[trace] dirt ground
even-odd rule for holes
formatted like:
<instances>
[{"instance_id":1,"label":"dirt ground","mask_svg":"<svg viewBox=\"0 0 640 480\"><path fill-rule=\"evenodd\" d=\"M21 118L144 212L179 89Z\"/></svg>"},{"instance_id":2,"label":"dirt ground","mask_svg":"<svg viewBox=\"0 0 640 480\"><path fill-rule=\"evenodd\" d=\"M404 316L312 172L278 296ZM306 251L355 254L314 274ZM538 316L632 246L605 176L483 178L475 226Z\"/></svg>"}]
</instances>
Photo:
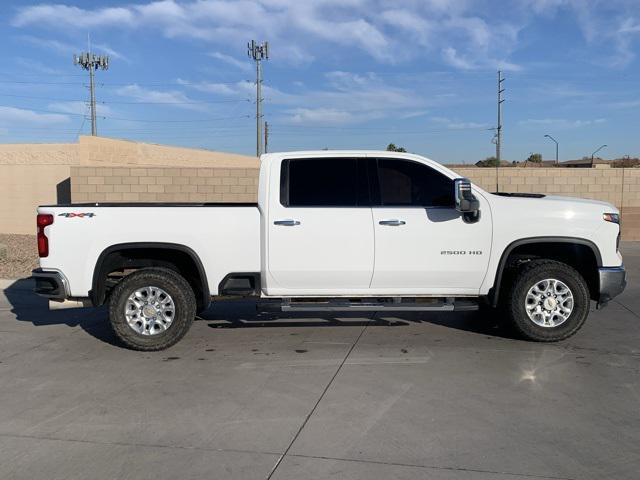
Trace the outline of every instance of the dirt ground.
<instances>
[{"instance_id":1,"label":"dirt ground","mask_svg":"<svg viewBox=\"0 0 640 480\"><path fill-rule=\"evenodd\" d=\"M29 277L33 268L37 268L38 264L38 258L36 240L36 235L0 234L0 244L7 245L7 256L4 258L0 258L0 278L11 279Z\"/></svg>"}]
</instances>

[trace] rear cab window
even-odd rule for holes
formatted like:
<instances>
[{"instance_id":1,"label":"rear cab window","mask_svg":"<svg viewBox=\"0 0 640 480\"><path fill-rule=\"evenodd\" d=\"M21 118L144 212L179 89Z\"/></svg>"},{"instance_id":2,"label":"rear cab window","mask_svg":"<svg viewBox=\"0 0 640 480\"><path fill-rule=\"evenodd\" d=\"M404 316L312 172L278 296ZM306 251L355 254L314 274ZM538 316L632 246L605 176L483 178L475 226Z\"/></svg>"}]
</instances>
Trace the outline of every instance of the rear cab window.
<instances>
[{"instance_id":1,"label":"rear cab window","mask_svg":"<svg viewBox=\"0 0 640 480\"><path fill-rule=\"evenodd\" d=\"M291 159L283 160L281 167L281 180L280 203L286 207L366 207L370 205L365 158L348 158L338 157L336 158L315 158Z\"/></svg>"}]
</instances>

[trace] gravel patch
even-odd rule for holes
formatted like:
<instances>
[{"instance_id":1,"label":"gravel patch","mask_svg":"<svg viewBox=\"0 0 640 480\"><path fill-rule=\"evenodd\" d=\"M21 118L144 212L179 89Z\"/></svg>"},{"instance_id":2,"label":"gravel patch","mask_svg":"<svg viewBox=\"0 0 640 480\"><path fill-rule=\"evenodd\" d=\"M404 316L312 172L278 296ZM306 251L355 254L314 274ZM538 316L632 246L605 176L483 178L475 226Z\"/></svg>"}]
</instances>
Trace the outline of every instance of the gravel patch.
<instances>
[{"instance_id":1,"label":"gravel patch","mask_svg":"<svg viewBox=\"0 0 640 480\"><path fill-rule=\"evenodd\" d=\"M33 269L38 267L38 259L36 239L36 235L0 234L0 244L7 245L7 253L6 258L0 258L0 278L11 279L29 277Z\"/></svg>"}]
</instances>

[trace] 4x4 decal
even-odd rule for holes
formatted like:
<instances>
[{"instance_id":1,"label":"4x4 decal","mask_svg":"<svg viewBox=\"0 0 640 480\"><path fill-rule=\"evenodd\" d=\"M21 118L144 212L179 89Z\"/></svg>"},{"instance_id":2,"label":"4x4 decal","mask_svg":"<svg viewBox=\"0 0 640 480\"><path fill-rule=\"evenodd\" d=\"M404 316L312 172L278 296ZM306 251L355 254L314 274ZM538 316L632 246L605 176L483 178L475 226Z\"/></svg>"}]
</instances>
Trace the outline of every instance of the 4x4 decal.
<instances>
[{"instance_id":1,"label":"4x4 decal","mask_svg":"<svg viewBox=\"0 0 640 480\"><path fill-rule=\"evenodd\" d=\"M91 212L87 213L75 213L72 212L68 213L61 213L57 216L62 216L68 218L76 218L74 217L80 218L84 218L86 217L91 218L95 216L95 214Z\"/></svg>"}]
</instances>

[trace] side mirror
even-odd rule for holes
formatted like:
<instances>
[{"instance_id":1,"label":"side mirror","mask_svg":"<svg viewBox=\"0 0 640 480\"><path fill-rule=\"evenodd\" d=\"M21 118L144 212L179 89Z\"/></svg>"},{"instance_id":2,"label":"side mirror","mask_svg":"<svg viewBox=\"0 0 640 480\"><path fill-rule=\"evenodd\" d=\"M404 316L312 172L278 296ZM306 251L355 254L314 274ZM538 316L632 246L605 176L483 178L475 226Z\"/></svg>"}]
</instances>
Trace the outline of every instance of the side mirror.
<instances>
[{"instance_id":1,"label":"side mirror","mask_svg":"<svg viewBox=\"0 0 640 480\"><path fill-rule=\"evenodd\" d=\"M463 213L476 213L479 209L479 202L472 192L471 182L465 178L459 178L454 180L454 193L456 210Z\"/></svg>"}]
</instances>

